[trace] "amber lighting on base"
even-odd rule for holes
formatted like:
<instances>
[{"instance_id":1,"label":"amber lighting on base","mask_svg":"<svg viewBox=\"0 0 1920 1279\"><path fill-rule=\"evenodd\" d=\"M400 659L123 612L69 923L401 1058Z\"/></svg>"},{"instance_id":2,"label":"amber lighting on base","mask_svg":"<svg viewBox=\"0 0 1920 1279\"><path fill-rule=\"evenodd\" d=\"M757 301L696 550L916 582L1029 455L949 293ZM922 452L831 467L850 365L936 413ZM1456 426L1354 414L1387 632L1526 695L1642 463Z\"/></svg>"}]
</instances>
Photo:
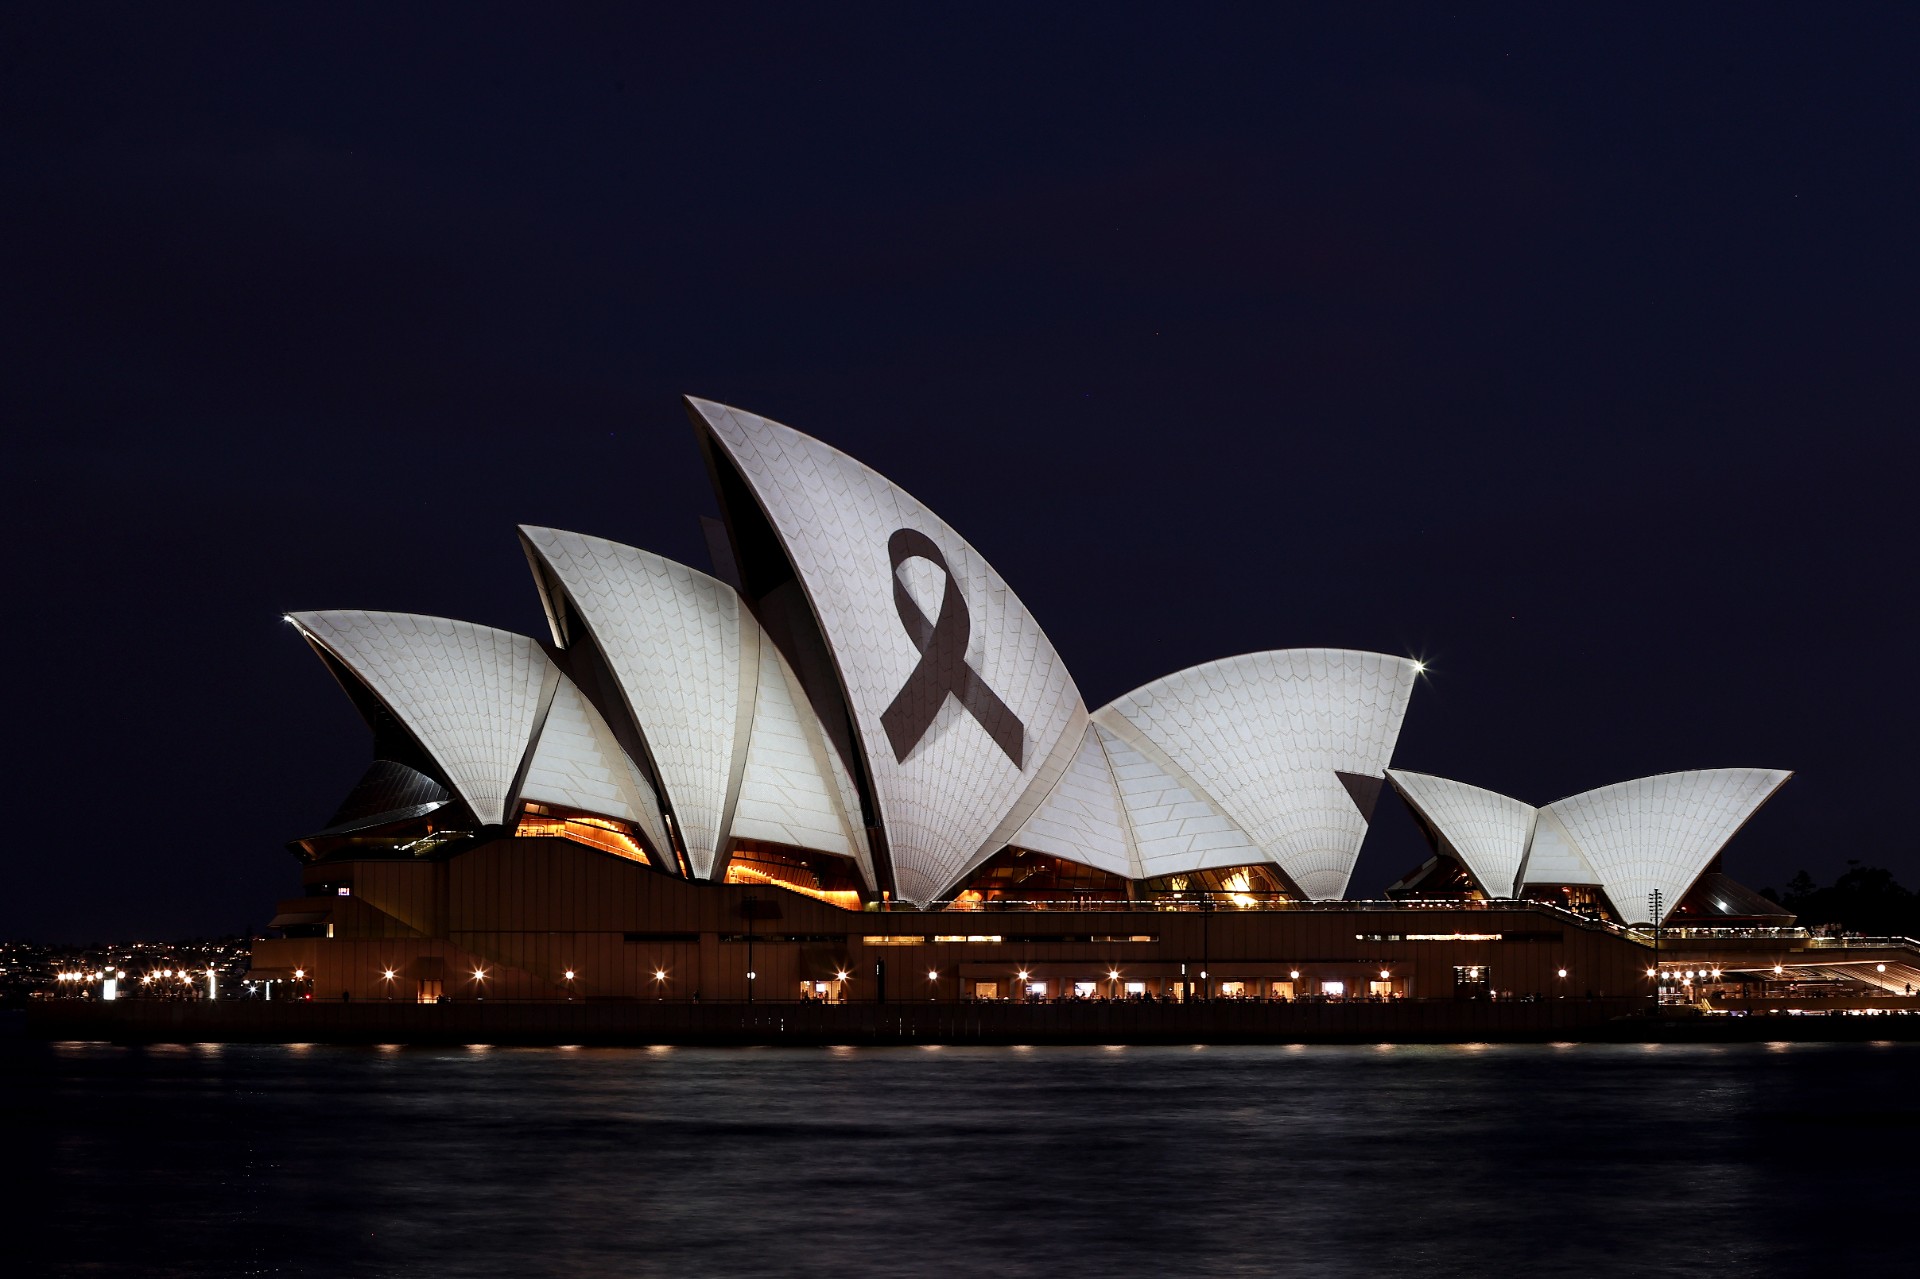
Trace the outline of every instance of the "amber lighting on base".
<instances>
[{"instance_id":1,"label":"amber lighting on base","mask_svg":"<svg viewBox=\"0 0 1920 1279\"><path fill-rule=\"evenodd\" d=\"M651 863L645 850L625 823L609 819L559 814L542 805L529 803L514 832L519 837L562 838L645 865Z\"/></svg>"},{"instance_id":2,"label":"amber lighting on base","mask_svg":"<svg viewBox=\"0 0 1920 1279\"><path fill-rule=\"evenodd\" d=\"M770 870L761 865L746 865L736 859L727 868L725 882L776 886L805 895L849 911L858 911L863 907L859 891L847 889L823 889L804 882L797 882L801 875L781 870Z\"/></svg>"}]
</instances>

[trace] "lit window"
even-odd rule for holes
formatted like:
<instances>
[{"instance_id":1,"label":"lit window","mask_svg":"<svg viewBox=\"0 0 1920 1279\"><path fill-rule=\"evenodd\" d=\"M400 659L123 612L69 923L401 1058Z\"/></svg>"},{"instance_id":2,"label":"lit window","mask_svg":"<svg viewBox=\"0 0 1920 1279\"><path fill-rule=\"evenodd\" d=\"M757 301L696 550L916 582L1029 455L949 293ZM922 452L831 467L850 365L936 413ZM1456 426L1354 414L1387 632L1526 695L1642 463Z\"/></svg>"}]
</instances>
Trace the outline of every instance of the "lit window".
<instances>
[{"instance_id":1,"label":"lit window","mask_svg":"<svg viewBox=\"0 0 1920 1279\"><path fill-rule=\"evenodd\" d=\"M1345 981L1324 980L1320 983L1322 995L1330 997L1344 997L1345 991Z\"/></svg>"},{"instance_id":2,"label":"lit window","mask_svg":"<svg viewBox=\"0 0 1920 1279\"><path fill-rule=\"evenodd\" d=\"M1076 981L1073 985L1074 996L1082 998L1091 998L1095 996L1097 984L1091 981Z\"/></svg>"}]
</instances>

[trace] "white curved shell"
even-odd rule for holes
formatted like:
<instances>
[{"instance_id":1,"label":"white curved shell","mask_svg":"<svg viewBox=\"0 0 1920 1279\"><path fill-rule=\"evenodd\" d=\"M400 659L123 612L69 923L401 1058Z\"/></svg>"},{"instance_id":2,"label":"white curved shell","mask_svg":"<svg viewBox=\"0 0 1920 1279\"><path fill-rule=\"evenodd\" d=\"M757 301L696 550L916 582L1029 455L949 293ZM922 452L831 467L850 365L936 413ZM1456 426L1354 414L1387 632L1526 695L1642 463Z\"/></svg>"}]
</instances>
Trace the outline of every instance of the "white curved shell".
<instances>
[{"instance_id":1,"label":"white curved shell","mask_svg":"<svg viewBox=\"0 0 1920 1279\"><path fill-rule=\"evenodd\" d=\"M1074 682L1038 624L1003 580L967 542L917 500L879 474L816 439L756 415L691 398L689 404L751 489L784 546L820 626L849 702L888 841L898 896L920 904L931 900L1007 842L1045 795L1080 746L1087 716ZM881 720L921 658L896 610L888 539L904 528L930 537L945 559L965 602L969 629L967 663L1024 724L1024 748L1019 766L952 696L905 757L896 758ZM936 566L908 560L902 578L926 609L944 584Z\"/></svg>"},{"instance_id":2,"label":"white curved shell","mask_svg":"<svg viewBox=\"0 0 1920 1279\"><path fill-rule=\"evenodd\" d=\"M1581 885L1586 886L1602 886L1602 877L1563 825L1558 815L1545 810L1536 810L1533 830L1519 876L1521 886Z\"/></svg>"},{"instance_id":3,"label":"white curved shell","mask_svg":"<svg viewBox=\"0 0 1920 1279\"><path fill-rule=\"evenodd\" d=\"M1122 721L1119 732L1096 720L1094 728L1116 779L1143 879L1265 860L1261 850L1241 827L1219 809L1200 787L1180 774L1180 770Z\"/></svg>"},{"instance_id":4,"label":"white curved shell","mask_svg":"<svg viewBox=\"0 0 1920 1279\"><path fill-rule=\"evenodd\" d=\"M357 611L320 611L289 615L306 636L340 661L374 693L434 759L481 823L501 825L515 778L543 706L561 675L532 638L461 621L407 614Z\"/></svg>"},{"instance_id":5,"label":"white curved shell","mask_svg":"<svg viewBox=\"0 0 1920 1279\"><path fill-rule=\"evenodd\" d=\"M1670 773L1623 782L1559 800L1542 810L1542 825L1550 815L1598 875L1615 910L1628 922L1649 921L1648 894L1657 889L1662 893L1662 916L1670 912L1712 859L1749 818L1791 775L1788 771L1751 768L1729 768ZM1537 879L1530 859L1526 878Z\"/></svg>"},{"instance_id":6,"label":"white curved shell","mask_svg":"<svg viewBox=\"0 0 1920 1279\"><path fill-rule=\"evenodd\" d=\"M1143 873L1118 785L1095 728L1089 724L1080 747L1055 787L1010 841L1016 846L1078 862L1128 878L1140 878Z\"/></svg>"},{"instance_id":7,"label":"white curved shell","mask_svg":"<svg viewBox=\"0 0 1920 1279\"><path fill-rule=\"evenodd\" d=\"M1347 650L1297 649L1248 654L1183 670L1127 694L1093 714L1096 722L1123 736L1129 729L1158 748L1255 842L1265 859L1277 863L1310 897L1336 898L1344 894L1367 824L1338 773L1383 779L1418 671L1410 659Z\"/></svg>"},{"instance_id":8,"label":"white curved shell","mask_svg":"<svg viewBox=\"0 0 1920 1279\"><path fill-rule=\"evenodd\" d=\"M518 798L631 822L641 830L655 851L669 849L657 797L642 773L625 754L605 720L571 680L561 675L528 766Z\"/></svg>"},{"instance_id":9,"label":"white curved shell","mask_svg":"<svg viewBox=\"0 0 1920 1279\"><path fill-rule=\"evenodd\" d=\"M552 529L528 527L523 534L590 629L620 685L652 756L695 876L709 878L730 819L744 763L755 681L740 678L745 659L757 671L759 627L744 611L737 593L725 583L658 555L599 538Z\"/></svg>"},{"instance_id":10,"label":"white curved shell","mask_svg":"<svg viewBox=\"0 0 1920 1279\"><path fill-rule=\"evenodd\" d=\"M760 645L757 693L743 779L731 829L733 837L769 841L854 858L869 888L874 884L864 829L849 812L848 803L853 800L851 783L834 766L834 752L790 666L771 641Z\"/></svg>"},{"instance_id":11,"label":"white curved shell","mask_svg":"<svg viewBox=\"0 0 1920 1279\"><path fill-rule=\"evenodd\" d=\"M1435 828L1455 855L1463 862L1491 897L1513 897L1534 824L1535 808L1508 796L1441 777L1391 768L1387 772L1397 792Z\"/></svg>"}]
</instances>

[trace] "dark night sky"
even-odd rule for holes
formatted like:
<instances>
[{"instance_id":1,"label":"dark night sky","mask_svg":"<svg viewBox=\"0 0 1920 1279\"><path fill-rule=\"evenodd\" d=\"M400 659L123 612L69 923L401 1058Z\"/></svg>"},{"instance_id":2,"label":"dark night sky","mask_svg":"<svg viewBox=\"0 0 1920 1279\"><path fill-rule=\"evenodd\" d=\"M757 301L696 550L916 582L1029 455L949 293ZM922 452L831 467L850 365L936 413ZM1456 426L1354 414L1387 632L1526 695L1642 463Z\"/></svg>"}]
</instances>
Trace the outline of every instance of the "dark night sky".
<instances>
[{"instance_id":1,"label":"dark night sky","mask_svg":"<svg viewBox=\"0 0 1920 1279\"><path fill-rule=\"evenodd\" d=\"M988 555L1047 628L1092 706L1180 666L1255 648L1340 644L1427 657L1395 760L1539 802L1643 773L1723 764L1794 767L1799 775L1732 846L1730 869L1758 886L1864 859L1920 880L1912 823L1913 475L1920 95L1913 9L1864 5L1774 18L1755 8L1405 11L1334 20L1162 10L719 9L551 17L240 7L220 14L9 5L0 16L0 414L9 425L13 813L0 935L77 939L259 928L297 877L282 841L319 825L367 759L365 729L279 611L343 606L439 613L536 633L544 623L512 526L525 520L606 535L705 567L696 517L715 509L677 396L688 391L762 412L845 448L921 497ZM1404 811L1383 803L1354 884L1373 891L1425 854Z\"/></svg>"}]
</instances>

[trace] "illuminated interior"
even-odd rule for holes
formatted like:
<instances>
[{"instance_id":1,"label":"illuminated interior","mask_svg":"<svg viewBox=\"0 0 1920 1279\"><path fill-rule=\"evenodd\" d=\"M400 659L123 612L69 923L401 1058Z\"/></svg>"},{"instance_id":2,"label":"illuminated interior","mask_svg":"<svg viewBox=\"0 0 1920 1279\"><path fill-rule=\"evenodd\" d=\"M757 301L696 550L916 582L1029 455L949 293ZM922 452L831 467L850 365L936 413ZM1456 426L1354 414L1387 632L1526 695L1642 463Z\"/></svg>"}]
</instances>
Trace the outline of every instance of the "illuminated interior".
<instances>
[{"instance_id":1,"label":"illuminated interior","mask_svg":"<svg viewBox=\"0 0 1920 1279\"><path fill-rule=\"evenodd\" d=\"M736 884L766 884L781 887L848 910L862 910L863 902L857 871L848 860L831 855L753 841L736 841L725 875L725 882Z\"/></svg>"},{"instance_id":2,"label":"illuminated interior","mask_svg":"<svg viewBox=\"0 0 1920 1279\"><path fill-rule=\"evenodd\" d=\"M954 897L952 909L977 909L994 902L1069 902L1086 899L1124 901L1130 897L1128 880L1077 862L1009 846L981 865Z\"/></svg>"},{"instance_id":3,"label":"illuminated interior","mask_svg":"<svg viewBox=\"0 0 1920 1279\"><path fill-rule=\"evenodd\" d=\"M1248 864L1237 866L1214 868L1145 880L1142 886L1147 896L1168 895L1181 897L1208 896L1217 905L1242 909L1250 909L1293 899L1300 896L1277 867L1269 864Z\"/></svg>"},{"instance_id":4,"label":"illuminated interior","mask_svg":"<svg viewBox=\"0 0 1920 1279\"><path fill-rule=\"evenodd\" d=\"M521 837L564 838L644 865L651 863L644 847L628 824L614 819L569 814L542 804L527 803L514 833Z\"/></svg>"},{"instance_id":5,"label":"illuminated interior","mask_svg":"<svg viewBox=\"0 0 1920 1279\"><path fill-rule=\"evenodd\" d=\"M1614 923L1618 919L1603 891L1597 886L1575 885L1545 885L1527 884L1520 895L1525 899L1540 901L1559 906L1573 913Z\"/></svg>"}]
</instances>

